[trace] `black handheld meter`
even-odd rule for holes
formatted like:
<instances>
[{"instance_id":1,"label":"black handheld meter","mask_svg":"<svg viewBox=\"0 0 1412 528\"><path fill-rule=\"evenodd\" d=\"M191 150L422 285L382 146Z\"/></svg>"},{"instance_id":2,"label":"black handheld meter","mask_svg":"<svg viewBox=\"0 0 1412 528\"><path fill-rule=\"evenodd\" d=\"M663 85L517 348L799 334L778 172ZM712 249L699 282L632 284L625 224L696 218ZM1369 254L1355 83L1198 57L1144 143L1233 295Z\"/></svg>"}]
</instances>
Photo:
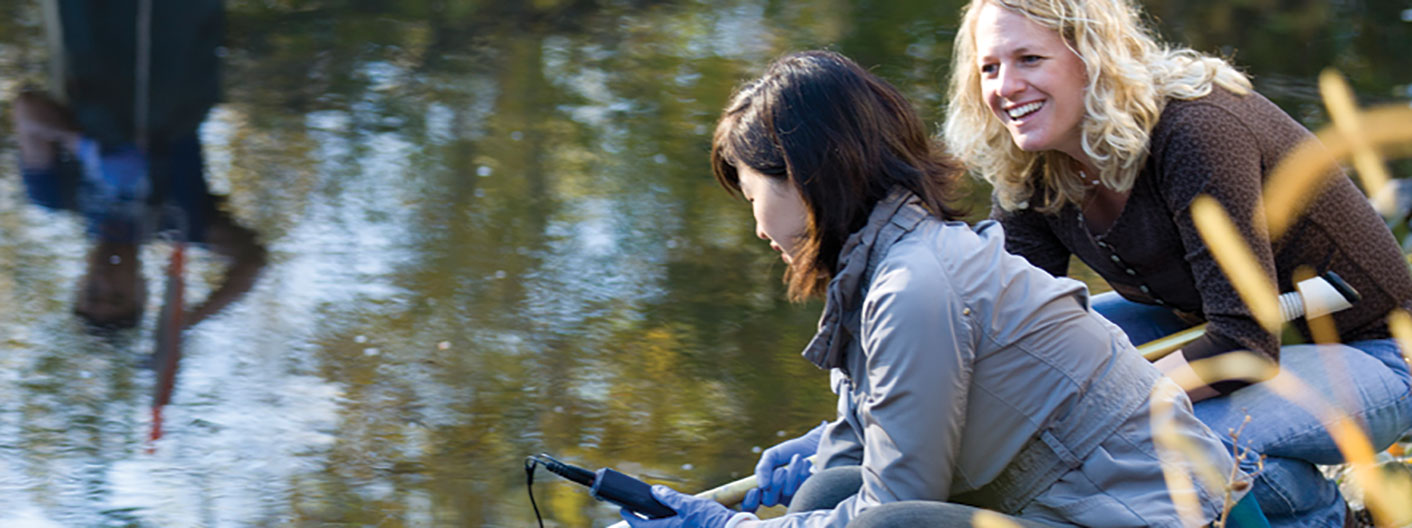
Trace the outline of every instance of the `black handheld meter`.
<instances>
[{"instance_id":1,"label":"black handheld meter","mask_svg":"<svg viewBox=\"0 0 1412 528\"><path fill-rule=\"evenodd\" d=\"M648 518L658 518L676 515L675 511L659 502L652 496L649 484L610 468L602 468L595 472L559 461L545 453L529 458L537 461L550 471L567 479L590 488L590 495L599 500L611 502Z\"/></svg>"}]
</instances>

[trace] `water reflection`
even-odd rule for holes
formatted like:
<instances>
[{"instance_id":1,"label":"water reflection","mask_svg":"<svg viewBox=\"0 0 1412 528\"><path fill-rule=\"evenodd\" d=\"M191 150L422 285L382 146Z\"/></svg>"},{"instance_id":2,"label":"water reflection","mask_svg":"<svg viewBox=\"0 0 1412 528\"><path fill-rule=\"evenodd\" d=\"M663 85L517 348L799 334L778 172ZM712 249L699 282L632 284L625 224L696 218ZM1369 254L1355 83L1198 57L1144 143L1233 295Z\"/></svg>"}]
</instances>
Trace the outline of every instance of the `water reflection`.
<instances>
[{"instance_id":1,"label":"water reflection","mask_svg":"<svg viewBox=\"0 0 1412 528\"><path fill-rule=\"evenodd\" d=\"M222 209L268 244L268 262L248 292L187 332L161 440L146 453L157 373L143 364L154 348L170 241L145 244L137 253L152 291L133 330L94 336L71 312L90 243L83 218L33 206L15 164L0 163L0 439L0 524L174 526L372 524L395 526L523 526L533 521L524 487L521 457L543 451L589 467L608 465L691 489L739 476L753 465L752 447L773 445L778 431L801 432L833 409L825 375L797 357L815 322L818 306L790 306L782 300L778 260L752 236L750 212L714 186L705 163L710 128L731 87L780 52L827 45L869 64L918 103L928 121L938 122L957 2L834 0L813 2L451 1L281 3L227 0L221 98L197 130L209 190L226 198ZM1345 70L1363 98L1405 99L1412 26L1397 21L1398 1L1311 8L1321 15L1261 11L1228 2L1148 2L1167 35L1209 50L1231 49L1276 100L1312 127L1323 123L1322 109L1303 89L1325 65ZM0 4L0 91L12 95L23 81L43 85L48 72L41 1ZM577 488L542 476L535 492L547 519L563 526L604 525L616 517ZM226 277L226 260L195 250L188 252L187 298L205 299ZM977 212L984 212L987 190L973 191ZM0 157L15 159L15 145L5 142Z\"/></svg>"},{"instance_id":2,"label":"water reflection","mask_svg":"<svg viewBox=\"0 0 1412 528\"><path fill-rule=\"evenodd\" d=\"M221 35L221 5L213 1L139 11L134 4L89 5L76 2L57 3L45 14L56 97L30 89L19 94L11 104L25 193L35 205L80 216L91 242L78 283L73 311L92 330L106 332L135 327L143 318L149 290L143 264L143 247L161 239L170 244L151 361L157 380L153 391L151 440L162 438L162 410L171 398L182 353L182 332L214 315L250 289L265 260L265 250L251 230L236 223L207 188L197 127L215 102L218 90L216 49ZM231 262L200 302L189 302L185 294L186 244L193 243Z\"/></svg>"}]
</instances>

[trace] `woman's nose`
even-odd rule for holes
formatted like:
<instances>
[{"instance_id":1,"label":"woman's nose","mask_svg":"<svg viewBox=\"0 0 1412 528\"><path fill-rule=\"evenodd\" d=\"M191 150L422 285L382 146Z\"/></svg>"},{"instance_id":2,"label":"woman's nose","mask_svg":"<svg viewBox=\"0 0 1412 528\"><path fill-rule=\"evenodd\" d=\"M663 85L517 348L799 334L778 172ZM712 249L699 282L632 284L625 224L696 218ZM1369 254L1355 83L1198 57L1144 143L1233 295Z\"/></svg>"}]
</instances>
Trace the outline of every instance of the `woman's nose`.
<instances>
[{"instance_id":1,"label":"woman's nose","mask_svg":"<svg viewBox=\"0 0 1412 528\"><path fill-rule=\"evenodd\" d=\"M1008 98L1019 93L1024 89L1026 85L1022 77L1014 72L1009 68L1001 68L999 74L1000 96Z\"/></svg>"},{"instance_id":2,"label":"woman's nose","mask_svg":"<svg viewBox=\"0 0 1412 528\"><path fill-rule=\"evenodd\" d=\"M756 233L757 237L763 240L769 240L769 238L761 225L757 222L756 229Z\"/></svg>"}]
</instances>

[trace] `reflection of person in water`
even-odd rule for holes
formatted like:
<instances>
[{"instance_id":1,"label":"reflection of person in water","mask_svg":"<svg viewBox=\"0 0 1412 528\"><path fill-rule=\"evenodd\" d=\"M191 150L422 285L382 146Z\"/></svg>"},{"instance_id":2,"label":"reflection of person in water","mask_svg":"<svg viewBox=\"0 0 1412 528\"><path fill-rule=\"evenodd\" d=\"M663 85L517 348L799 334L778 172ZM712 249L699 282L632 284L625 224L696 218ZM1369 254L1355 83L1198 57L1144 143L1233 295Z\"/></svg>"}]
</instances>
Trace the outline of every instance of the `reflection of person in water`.
<instances>
[{"instance_id":1,"label":"reflection of person in water","mask_svg":"<svg viewBox=\"0 0 1412 528\"><path fill-rule=\"evenodd\" d=\"M196 129L216 100L218 89L216 50L221 40L221 2L206 0L155 5L145 26L153 29L146 35L138 32L136 7L130 2L99 3L59 1L46 25L58 49L51 50L61 102L32 90L17 95L12 110L25 186L31 200L44 207L81 213L94 242L78 294L74 312L99 327L130 327L139 323L148 294L140 263L141 245L160 235L179 242L195 242L231 260L224 282L182 319L187 327L217 312L253 286L255 276L265 263L265 251L252 231L238 224L221 207L221 199L209 193ZM138 60L138 50L146 50L145 60Z\"/></svg>"}]
</instances>

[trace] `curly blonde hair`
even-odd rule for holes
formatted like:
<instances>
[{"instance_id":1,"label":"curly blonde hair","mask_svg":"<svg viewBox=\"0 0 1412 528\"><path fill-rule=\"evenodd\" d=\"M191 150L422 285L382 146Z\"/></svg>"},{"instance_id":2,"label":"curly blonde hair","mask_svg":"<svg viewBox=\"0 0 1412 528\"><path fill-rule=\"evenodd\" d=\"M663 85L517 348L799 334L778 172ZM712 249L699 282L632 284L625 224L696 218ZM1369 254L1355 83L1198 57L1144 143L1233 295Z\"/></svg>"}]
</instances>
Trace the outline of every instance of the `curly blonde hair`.
<instances>
[{"instance_id":1,"label":"curly blonde hair","mask_svg":"<svg viewBox=\"0 0 1412 528\"><path fill-rule=\"evenodd\" d=\"M1150 135L1168 99L1196 99L1210 94L1214 84L1242 95L1252 90L1249 79L1223 59L1159 43L1150 30L1141 24L1137 7L1126 0L972 0L962 13L962 22L954 41L944 137L946 145L972 170L993 185L999 205L1008 211L1033 206L1040 212L1053 213L1068 203L1081 204L1087 188L1063 153L1057 151L1025 152L1016 145L1001 122L992 113L981 93L975 36L976 19L983 5L989 2L1024 16L1043 27L1057 32L1084 64L1087 76L1082 124L1082 146L1103 184L1120 192L1130 189L1147 155ZM1037 190L1046 198L1043 203L1028 203Z\"/></svg>"}]
</instances>

